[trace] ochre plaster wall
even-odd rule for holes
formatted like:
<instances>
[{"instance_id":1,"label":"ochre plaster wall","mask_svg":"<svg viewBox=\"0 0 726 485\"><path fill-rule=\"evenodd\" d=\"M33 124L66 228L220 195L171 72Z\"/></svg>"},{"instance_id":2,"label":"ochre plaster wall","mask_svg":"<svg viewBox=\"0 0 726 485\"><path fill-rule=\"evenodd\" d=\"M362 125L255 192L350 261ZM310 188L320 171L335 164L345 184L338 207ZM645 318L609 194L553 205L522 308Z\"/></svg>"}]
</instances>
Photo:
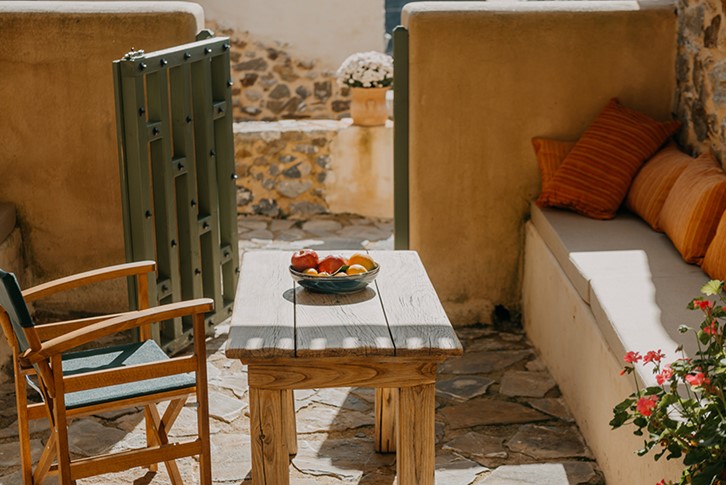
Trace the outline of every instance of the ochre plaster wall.
<instances>
[{"instance_id":1,"label":"ochre plaster wall","mask_svg":"<svg viewBox=\"0 0 726 485\"><path fill-rule=\"evenodd\" d=\"M675 73L676 19L673 5L630 2L430 2L408 4L404 10L404 22L410 34L410 247L418 251L453 323L488 322L494 305L501 304L516 312L520 308L523 235L523 226L528 217L529 204L540 192L539 173L530 140L534 135L576 140L611 97L617 96L626 105L660 119L671 117Z\"/></svg>"},{"instance_id":2,"label":"ochre plaster wall","mask_svg":"<svg viewBox=\"0 0 726 485\"><path fill-rule=\"evenodd\" d=\"M150 51L192 41L203 26L203 11L197 4L182 2L28 2L0 2L0 148L0 200L10 201L17 206L30 276L35 283L104 265L125 261L117 152L112 61L121 57L133 47ZM120 302L126 301L125 292L120 292Z\"/></svg>"}]
</instances>

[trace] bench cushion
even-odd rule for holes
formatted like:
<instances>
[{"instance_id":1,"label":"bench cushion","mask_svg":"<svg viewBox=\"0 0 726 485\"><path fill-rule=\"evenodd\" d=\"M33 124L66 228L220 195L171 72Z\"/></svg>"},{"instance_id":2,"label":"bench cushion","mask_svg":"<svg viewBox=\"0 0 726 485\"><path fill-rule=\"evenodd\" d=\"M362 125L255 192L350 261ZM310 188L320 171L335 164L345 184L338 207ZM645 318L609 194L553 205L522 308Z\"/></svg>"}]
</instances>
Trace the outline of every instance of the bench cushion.
<instances>
[{"instance_id":1,"label":"bench cushion","mask_svg":"<svg viewBox=\"0 0 726 485\"><path fill-rule=\"evenodd\" d=\"M686 309L689 300L698 295L699 289L709 279L699 267L683 262L679 254L665 235L654 231L644 222L630 213L621 213L614 220L602 221L590 219L570 212L532 206L532 222L581 297L589 304L604 337L615 355L619 357L629 350L643 351L661 348L672 361L677 343L683 343L688 354L695 351L695 339L690 336L683 337L676 331L681 323L696 325L700 322L699 313Z\"/></svg>"},{"instance_id":2,"label":"bench cushion","mask_svg":"<svg viewBox=\"0 0 726 485\"><path fill-rule=\"evenodd\" d=\"M16 226L16 210L13 204L4 202L0 202L0 243L4 241L9 236Z\"/></svg>"}]
</instances>

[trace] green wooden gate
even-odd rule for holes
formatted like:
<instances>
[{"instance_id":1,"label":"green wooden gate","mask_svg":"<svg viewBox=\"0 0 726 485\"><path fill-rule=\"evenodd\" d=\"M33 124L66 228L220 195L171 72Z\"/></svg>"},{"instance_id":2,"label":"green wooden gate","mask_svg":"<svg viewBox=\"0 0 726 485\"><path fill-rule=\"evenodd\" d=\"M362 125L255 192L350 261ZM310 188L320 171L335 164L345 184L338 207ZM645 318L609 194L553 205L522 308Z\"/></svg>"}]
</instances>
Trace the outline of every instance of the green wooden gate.
<instances>
[{"instance_id":1,"label":"green wooden gate","mask_svg":"<svg viewBox=\"0 0 726 485\"><path fill-rule=\"evenodd\" d=\"M207 331L231 314L239 266L235 174L233 142L229 38L209 38L209 32L202 32L196 42L146 54L135 50L113 63L126 257L128 261L152 259L157 261L157 285L150 288L150 302L164 304L192 298L207 297L215 300L215 312L207 316ZM175 353L190 343L191 320L177 319L154 326L153 336L168 353ZM130 287L130 299L136 290Z\"/></svg>"}]
</instances>

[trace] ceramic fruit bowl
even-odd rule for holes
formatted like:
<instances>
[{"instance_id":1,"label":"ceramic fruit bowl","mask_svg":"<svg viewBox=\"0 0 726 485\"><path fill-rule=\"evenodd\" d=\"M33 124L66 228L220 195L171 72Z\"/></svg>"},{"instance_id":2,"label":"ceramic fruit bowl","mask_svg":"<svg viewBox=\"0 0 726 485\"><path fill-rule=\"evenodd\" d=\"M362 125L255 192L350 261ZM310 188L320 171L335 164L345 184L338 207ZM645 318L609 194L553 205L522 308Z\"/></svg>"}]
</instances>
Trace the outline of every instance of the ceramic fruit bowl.
<instances>
[{"instance_id":1,"label":"ceramic fruit bowl","mask_svg":"<svg viewBox=\"0 0 726 485\"><path fill-rule=\"evenodd\" d=\"M360 274L344 276L326 276L308 275L297 271L290 267L289 270L293 280L297 282L303 287L314 292L332 294L345 294L354 293L365 289L368 284L375 280L380 268L377 263L374 268L364 273Z\"/></svg>"}]
</instances>

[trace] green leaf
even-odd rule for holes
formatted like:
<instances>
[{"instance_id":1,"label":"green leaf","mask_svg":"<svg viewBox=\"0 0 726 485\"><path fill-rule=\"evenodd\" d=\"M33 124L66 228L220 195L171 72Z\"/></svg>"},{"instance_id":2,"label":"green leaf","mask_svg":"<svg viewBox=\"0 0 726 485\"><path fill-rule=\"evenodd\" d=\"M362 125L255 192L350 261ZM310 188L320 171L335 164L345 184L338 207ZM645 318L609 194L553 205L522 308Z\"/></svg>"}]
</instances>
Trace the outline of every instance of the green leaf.
<instances>
[{"instance_id":1,"label":"green leaf","mask_svg":"<svg viewBox=\"0 0 726 485\"><path fill-rule=\"evenodd\" d=\"M706 296L717 295L720 293L724 283L718 280L711 280L707 283L700 289L701 293L705 294Z\"/></svg>"},{"instance_id":2,"label":"green leaf","mask_svg":"<svg viewBox=\"0 0 726 485\"><path fill-rule=\"evenodd\" d=\"M683 463L688 466L697 464L709 458L711 453L706 449L700 448L695 448L688 452L685 457Z\"/></svg>"}]
</instances>

